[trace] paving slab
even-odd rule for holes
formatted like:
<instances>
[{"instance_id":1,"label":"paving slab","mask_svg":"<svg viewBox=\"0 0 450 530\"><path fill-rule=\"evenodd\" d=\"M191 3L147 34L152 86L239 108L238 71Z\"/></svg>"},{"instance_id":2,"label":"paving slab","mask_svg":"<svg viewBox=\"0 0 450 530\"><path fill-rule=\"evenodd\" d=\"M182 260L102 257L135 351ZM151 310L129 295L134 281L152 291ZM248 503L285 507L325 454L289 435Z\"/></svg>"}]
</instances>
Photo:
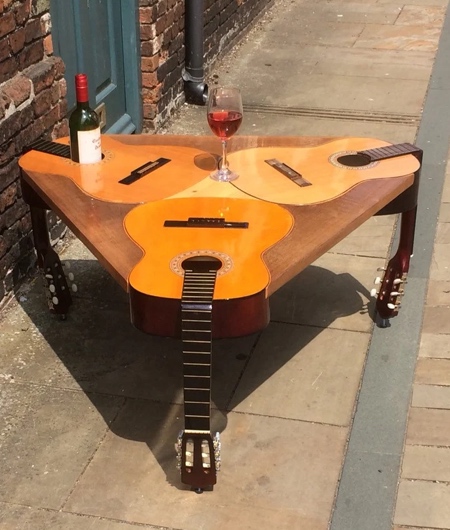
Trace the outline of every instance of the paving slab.
<instances>
[{"instance_id":1,"label":"paving slab","mask_svg":"<svg viewBox=\"0 0 450 530\"><path fill-rule=\"evenodd\" d=\"M449 336L442 334L425 333L427 332L423 333L422 332L419 353L419 357L450 358L450 353Z\"/></svg>"},{"instance_id":2,"label":"paving slab","mask_svg":"<svg viewBox=\"0 0 450 530\"><path fill-rule=\"evenodd\" d=\"M450 306L429 306L424 309L423 331L424 333L450 334ZM449 257L450 260L450 254Z\"/></svg>"},{"instance_id":3,"label":"paving slab","mask_svg":"<svg viewBox=\"0 0 450 530\"><path fill-rule=\"evenodd\" d=\"M413 395L411 403L413 407L418 407L440 409L450 409L450 387L446 386L423 384L414 383L413 390Z\"/></svg>"},{"instance_id":4,"label":"paving slab","mask_svg":"<svg viewBox=\"0 0 450 530\"><path fill-rule=\"evenodd\" d=\"M445 7L435 6L405 5L401 11L395 23L397 25L407 25L416 26L418 19L425 26L441 28L443 24L446 10Z\"/></svg>"},{"instance_id":5,"label":"paving slab","mask_svg":"<svg viewBox=\"0 0 450 530\"><path fill-rule=\"evenodd\" d=\"M100 441L108 430L110 424L123 404L123 399L109 396L95 395L88 396L83 392L33 385L23 385L10 380L0 383L0 397L2 412L0 420L0 477L0 501L37 507L60 509L82 473L87 463L97 449Z\"/></svg>"},{"instance_id":6,"label":"paving slab","mask_svg":"<svg viewBox=\"0 0 450 530\"><path fill-rule=\"evenodd\" d=\"M373 320L367 316L373 313L374 302L370 295L377 267L384 265L384 259L341 254L328 253L322 257L276 292L271 298L271 320L297 324L365 332L369 332L373 325Z\"/></svg>"},{"instance_id":7,"label":"paving slab","mask_svg":"<svg viewBox=\"0 0 450 530\"><path fill-rule=\"evenodd\" d=\"M404 455L402 466L402 477L406 479L419 479L437 482L450 482L450 448L446 447L414 446L406 445Z\"/></svg>"},{"instance_id":8,"label":"paving slab","mask_svg":"<svg viewBox=\"0 0 450 530\"><path fill-rule=\"evenodd\" d=\"M450 446L450 410L430 409L411 407L409 415L409 420L406 438L406 443L412 445L427 445Z\"/></svg>"},{"instance_id":9,"label":"paving slab","mask_svg":"<svg viewBox=\"0 0 450 530\"><path fill-rule=\"evenodd\" d=\"M273 323L263 333L236 390L230 406L237 412L249 413L345 426L349 426L355 405L355 400L365 359L365 353L369 339L368 334ZM261 376L266 380L262 383Z\"/></svg>"},{"instance_id":10,"label":"paving slab","mask_svg":"<svg viewBox=\"0 0 450 530\"><path fill-rule=\"evenodd\" d=\"M415 381L420 384L441 385L450 385L450 359L431 359L421 358L417 360L416 368Z\"/></svg>"},{"instance_id":11,"label":"paving slab","mask_svg":"<svg viewBox=\"0 0 450 530\"><path fill-rule=\"evenodd\" d=\"M174 440L180 425L181 407L175 405L168 409L163 405L131 399L116 421L115 431L129 432L129 439L109 433L72 493L64 510L146 524L156 524L188 530L217 528L227 530L239 521L239 529L285 529L326 530L341 466L342 453L346 438L346 429L303 422L296 422L260 416L229 413L225 429L222 433L223 455L223 468L214 492L205 492L201 495L186 494L185 487L180 485L173 446L167 443L168 438Z\"/></svg>"},{"instance_id":12,"label":"paving slab","mask_svg":"<svg viewBox=\"0 0 450 530\"><path fill-rule=\"evenodd\" d=\"M392 26L373 24L365 26L354 45L355 48L370 48L375 49L423 51L436 52L440 35L440 28L430 25L403 25Z\"/></svg>"},{"instance_id":13,"label":"paving slab","mask_svg":"<svg viewBox=\"0 0 450 530\"><path fill-rule=\"evenodd\" d=\"M117 521L107 518L102 518L87 516L83 514L79 514L67 513L45 509L39 509L23 506L0 503L0 518L2 530L112 530L136 530L136 525L121 521ZM145 525L139 525L139 528L145 530L170 530L161 526Z\"/></svg>"},{"instance_id":14,"label":"paving slab","mask_svg":"<svg viewBox=\"0 0 450 530\"><path fill-rule=\"evenodd\" d=\"M444 529L450 528L450 486L447 484L441 484L417 480L415 481L401 480L399 487L398 498L394 521L397 524L411 525Z\"/></svg>"},{"instance_id":15,"label":"paving slab","mask_svg":"<svg viewBox=\"0 0 450 530\"><path fill-rule=\"evenodd\" d=\"M326 47L311 43L303 45L301 59L296 72L304 74L352 76L360 78L371 77L419 80L428 82L434 60L434 53L421 51L387 50L344 48L336 46ZM241 45L245 51L249 53L249 57L243 59L245 64L261 70L269 75L281 77L289 68L292 63L292 58L281 53L274 60L273 53L268 49L263 49L256 55L251 53L251 47L244 44ZM231 77L234 73L229 71L229 67L227 63L213 72L223 78L227 74ZM341 60L345 56L345 61Z\"/></svg>"}]
</instances>

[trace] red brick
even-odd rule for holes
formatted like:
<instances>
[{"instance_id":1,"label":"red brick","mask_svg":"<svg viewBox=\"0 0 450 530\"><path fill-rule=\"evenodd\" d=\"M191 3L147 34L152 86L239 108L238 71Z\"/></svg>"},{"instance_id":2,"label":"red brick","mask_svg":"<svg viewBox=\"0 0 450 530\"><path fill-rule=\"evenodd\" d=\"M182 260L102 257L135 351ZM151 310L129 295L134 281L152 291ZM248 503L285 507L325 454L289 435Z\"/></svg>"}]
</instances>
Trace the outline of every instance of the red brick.
<instances>
[{"instance_id":1,"label":"red brick","mask_svg":"<svg viewBox=\"0 0 450 530\"><path fill-rule=\"evenodd\" d=\"M18 58L19 65L20 71L32 65L37 63L43 59L44 55L43 42L40 40L31 43L27 46L19 53Z\"/></svg>"},{"instance_id":2,"label":"red brick","mask_svg":"<svg viewBox=\"0 0 450 530\"><path fill-rule=\"evenodd\" d=\"M6 36L0 39L0 62L6 59L11 56L10 37Z\"/></svg>"},{"instance_id":3,"label":"red brick","mask_svg":"<svg viewBox=\"0 0 450 530\"><path fill-rule=\"evenodd\" d=\"M37 18L29 20L26 24L25 29L25 39L27 43L37 39L42 36L42 33L40 19Z\"/></svg>"},{"instance_id":4,"label":"red brick","mask_svg":"<svg viewBox=\"0 0 450 530\"><path fill-rule=\"evenodd\" d=\"M26 127L20 131L14 139L15 154L19 155L23 152L24 148L28 147L31 143L41 137L45 131L44 124L41 118L37 120L35 120Z\"/></svg>"},{"instance_id":5,"label":"red brick","mask_svg":"<svg viewBox=\"0 0 450 530\"><path fill-rule=\"evenodd\" d=\"M68 122L66 119L62 121L55 124L52 131L51 136L52 139L55 139L68 136L69 135Z\"/></svg>"},{"instance_id":6,"label":"red brick","mask_svg":"<svg viewBox=\"0 0 450 530\"><path fill-rule=\"evenodd\" d=\"M29 18L30 12L30 1L28 0L23 1L23 0L22 1L15 5L14 8L14 13L15 19L18 25L22 25Z\"/></svg>"},{"instance_id":7,"label":"red brick","mask_svg":"<svg viewBox=\"0 0 450 530\"><path fill-rule=\"evenodd\" d=\"M16 26L16 24L13 12L8 12L3 14L0 18L0 37L2 37L6 35L14 30Z\"/></svg>"},{"instance_id":8,"label":"red brick","mask_svg":"<svg viewBox=\"0 0 450 530\"><path fill-rule=\"evenodd\" d=\"M17 181L11 184L11 185L1 192L0 197L0 214L2 213L16 201L17 193Z\"/></svg>"},{"instance_id":9,"label":"red brick","mask_svg":"<svg viewBox=\"0 0 450 530\"><path fill-rule=\"evenodd\" d=\"M63 72L63 66L61 67L62 60L55 57L50 57L26 69L23 73L32 80L34 91L36 95L44 89L52 85L55 79L59 78L61 74L61 69Z\"/></svg>"},{"instance_id":10,"label":"red brick","mask_svg":"<svg viewBox=\"0 0 450 530\"><path fill-rule=\"evenodd\" d=\"M141 62L141 70L144 72L153 72L158 68L160 59L160 58L156 55L152 57L142 57Z\"/></svg>"},{"instance_id":11,"label":"red brick","mask_svg":"<svg viewBox=\"0 0 450 530\"><path fill-rule=\"evenodd\" d=\"M47 35L44 39L43 41L44 45L44 51L47 56L52 55L54 50L53 49L53 42L52 37L51 35Z\"/></svg>"},{"instance_id":12,"label":"red brick","mask_svg":"<svg viewBox=\"0 0 450 530\"><path fill-rule=\"evenodd\" d=\"M152 24L155 20L157 15L156 14L156 8L154 7L145 7L139 9L139 20L140 24Z\"/></svg>"},{"instance_id":13,"label":"red brick","mask_svg":"<svg viewBox=\"0 0 450 530\"><path fill-rule=\"evenodd\" d=\"M19 178L20 173L19 168L17 161L14 159L9 162L9 163L5 165L0 168L0 191L2 191Z\"/></svg>"},{"instance_id":14,"label":"red brick","mask_svg":"<svg viewBox=\"0 0 450 530\"><path fill-rule=\"evenodd\" d=\"M155 87L158 83L158 77L157 72L154 72L150 73L143 73L142 76L142 86L145 88L151 88Z\"/></svg>"},{"instance_id":15,"label":"red brick","mask_svg":"<svg viewBox=\"0 0 450 530\"><path fill-rule=\"evenodd\" d=\"M25 29L23 28L19 28L18 30L13 33L9 35L9 41L10 47L13 53L16 54L21 50L22 50L25 44Z\"/></svg>"},{"instance_id":16,"label":"red brick","mask_svg":"<svg viewBox=\"0 0 450 530\"><path fill-rule=\"evenodd\" d=\"M28 78L23 75L17 75L13 78L4 85L3 90L4 94L13 101L15 106L18 106L29 98L31 94L31 82Z\"/></svg>"},{"instance_id":17,"label":"red brick","mask_svg":"<svg viewBox=\"0 0 450 530\"><path fill-rule=\"evenodd\" d=\"M0 83L2 83L7 80L11 78L13 74L17 69L17 61L15 57L12 57L5 60L0 63Z\"/></svg>"},{"instance_id":18,"label":"red brick","mask_svg":"<svg viewBox=\"0 0 450 530\"><path fill-rule=\"evenodd\" d=\"M51 88L47 88L49 89L44 90L37 95L33 103L34 110L36 117L43 115L49 111L52 107L52 102L53 96Z\"/></svg>"},{"instance_id":19,"label":"red brick","mask_svg":"<svg viewBox=\"0 0 450 530\"><path fill-rule=\"evenodd\" d=\"M34 117L33 109L29 106L26 107L20 111L17 111L9 117L0 123L0 145L5 144L19 132L22 128L26 127L33 121Z\"/></svg>"},{"instance_id":20,"label":"red brick","mask_svg":"<svg viewBox=\"0 0 450 530\"><path fill-rule=\"evenodd\" d=\"M7 144L1 145L0 152L0 165L7 163L15 156L16 152L16 147L15 143L11 141L9 144ZM1 227L0 230L1 232Z\"/></svg>"}]
</instances>

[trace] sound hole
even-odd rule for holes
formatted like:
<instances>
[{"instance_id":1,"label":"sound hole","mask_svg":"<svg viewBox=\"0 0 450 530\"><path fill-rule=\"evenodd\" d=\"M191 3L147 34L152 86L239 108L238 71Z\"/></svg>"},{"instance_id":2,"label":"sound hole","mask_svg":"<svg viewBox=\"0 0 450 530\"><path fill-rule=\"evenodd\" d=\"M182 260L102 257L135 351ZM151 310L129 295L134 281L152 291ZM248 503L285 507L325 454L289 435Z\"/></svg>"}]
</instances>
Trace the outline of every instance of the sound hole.
<instances>
[{"instance_id":1,"label":"sound hole","mask_svg":"<svg viewBox=\"0 0 450 530\"><path fill-rule=\"evenodd\" d=\"M337 157L337 162L344 166L353 167L360 167L368 165L372 162L368 155L355 153L353 154L348 154Z\"/></svg>"},{"instance_id":2,"label":"sound hole","mask_svg":"<svg viewBox=\"0 0 450 530\"><path fill-rule=\"evenodd\" d=\"M201 272L218 271L222 267L222 263L219 259L209 256L193 256L183 261L181 265L184 270L190 270L196 272Z\"/></svg>"}]
</instances>

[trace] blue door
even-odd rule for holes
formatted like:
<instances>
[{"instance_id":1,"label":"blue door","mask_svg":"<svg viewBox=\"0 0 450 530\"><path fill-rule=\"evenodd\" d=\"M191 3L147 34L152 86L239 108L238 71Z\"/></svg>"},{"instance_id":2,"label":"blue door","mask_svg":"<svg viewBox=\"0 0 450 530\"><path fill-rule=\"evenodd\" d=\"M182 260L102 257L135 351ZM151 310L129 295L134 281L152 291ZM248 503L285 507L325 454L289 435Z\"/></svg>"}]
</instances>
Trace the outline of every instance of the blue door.
<instances>
[{"instance_id":1,"label":"blue door","mask_svg":"<svg viewBox=\"0 0 450 530\"><path fill-rule=\"evenodd\" d=\"M127 133L140 132L142 124L142 109L140 95L139 41L137 21L138 0L51 0L50 8L52 19L52 33L54 53L62 58L66 66L67 98L70 110L75 104L74 75L79 72L88 74L89 84L90 105L99 113L102 123L102 133Z\"/></svg>"}]
</instances>

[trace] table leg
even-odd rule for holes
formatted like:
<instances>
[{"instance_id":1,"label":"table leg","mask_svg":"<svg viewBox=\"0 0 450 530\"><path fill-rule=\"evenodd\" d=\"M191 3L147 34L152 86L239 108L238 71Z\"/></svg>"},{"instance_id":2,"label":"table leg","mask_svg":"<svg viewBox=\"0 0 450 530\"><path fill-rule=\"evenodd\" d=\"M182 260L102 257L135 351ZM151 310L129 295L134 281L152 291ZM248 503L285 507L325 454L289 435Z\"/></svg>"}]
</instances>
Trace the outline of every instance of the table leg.
<instances>
[{"instance_id":1,"label":"table leg","mask_svg":"<svg viewBox=\"0 0 450 530\"><path fill-rule=\"evenodd\" d=\"M72 299L70 291L60 258L51 245L47 221L47 211L43 208L34 205L30 205L30 210L34 243L37 255L37 260L38 266L44 280L44 284L46 288L47 299L50 311L63 317L64 319L72 302Z\"/></svg>"},{"instance_id":2,"label":"table leg","mask_svg":"<svg viewBox=\"0 0 450 530\"><path fill-rule=\"evenodd\" d=\"M389 261L384 273L383 279L377 279L375 282L380 284L376 305L381 327L387 327L389 324L389 319L397 315L401 302L401 298L404 292L404 286L409 268L411 258L413 254L413 247L416 222L417 206L401 214L400 235L398 248L396 253Z\"/></svg>"}]
</instances>

